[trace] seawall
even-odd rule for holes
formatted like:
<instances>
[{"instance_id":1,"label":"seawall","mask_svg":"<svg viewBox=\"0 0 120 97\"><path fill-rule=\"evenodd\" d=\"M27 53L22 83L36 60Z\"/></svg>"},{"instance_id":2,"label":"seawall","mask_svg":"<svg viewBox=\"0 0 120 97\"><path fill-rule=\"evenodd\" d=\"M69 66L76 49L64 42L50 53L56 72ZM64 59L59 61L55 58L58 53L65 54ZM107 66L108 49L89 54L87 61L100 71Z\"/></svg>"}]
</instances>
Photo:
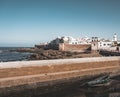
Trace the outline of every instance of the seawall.
<instances>
[{"instance_id":1,"label":"seawall","mask_svg":"<svg viewBox=\"0 0 120 97\"><path fill-rule=\"evenodd\" d=\"M47 60L33 61L24 61L10 62L0 62L0 69L7 68L19 68L23 67L36 66L44 66L59 65L68 64L81 63L85 63L100 62L113 61L120 62L120 57L93 57L91 58L81 58L67 59L61 59Z\"/></svg>"},{"instance_id":2,"label":"seawall","mask_svg":"<svg viewBox=\"0 0 120 97\"><path fill-rule=\"evenodd\" d=\"M77 83L83 83L84 81L85 80L96 76L97 75L107 73L111 73L119 72L120 70L120 57L95 57L93 58L85 58L67 59L47 60L37 61L33 61L13 62L6 62L0 63L0 97L17 97L18 94L25 94L27 95L23 97L29 97L28 94L31 94L27 91L33 91L36 93L40 94L61 89L64 87L71 87L72 84ZM39 89L39 93L38 91ZM25 92L26 90L26 94Z\"/></svg>"}]
</instances>

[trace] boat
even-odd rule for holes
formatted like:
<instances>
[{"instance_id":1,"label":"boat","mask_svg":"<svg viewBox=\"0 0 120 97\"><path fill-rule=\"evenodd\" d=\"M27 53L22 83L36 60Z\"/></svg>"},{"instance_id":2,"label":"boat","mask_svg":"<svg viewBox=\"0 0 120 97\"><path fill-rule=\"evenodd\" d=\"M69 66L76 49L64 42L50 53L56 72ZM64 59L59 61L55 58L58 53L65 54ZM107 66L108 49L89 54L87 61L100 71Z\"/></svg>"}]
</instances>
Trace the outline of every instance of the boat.
<instances>
[{"instance_id":1,"label":"boat","mask_svg":"<svg viewBox=\"0 0 120 97\"><path fill-rule=\"evenodd\" d=\"M99 86L105 86L110 84L110 76L108 75L103 75L105 76L101 76L91 81L85 83L84 86L88 86L92 87Z\"/></svg>"}]
</instances>

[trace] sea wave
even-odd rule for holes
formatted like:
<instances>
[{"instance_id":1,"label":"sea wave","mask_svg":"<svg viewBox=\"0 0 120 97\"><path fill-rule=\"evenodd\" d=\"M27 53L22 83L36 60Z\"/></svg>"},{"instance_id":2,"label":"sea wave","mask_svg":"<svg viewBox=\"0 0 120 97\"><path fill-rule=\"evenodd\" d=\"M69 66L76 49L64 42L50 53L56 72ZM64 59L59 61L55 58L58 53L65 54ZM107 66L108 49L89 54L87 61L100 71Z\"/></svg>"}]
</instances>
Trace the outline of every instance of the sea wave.
<instances>
[{"instance_id":1,"label":"sea wave","mask_svg":"<svg viewBox=\"0 0 120 97\"><path fill-rule=\"evenodd\" d=\"M0 54L1 53L4 51L0 50Z\"/></svg>"}]
</instances>

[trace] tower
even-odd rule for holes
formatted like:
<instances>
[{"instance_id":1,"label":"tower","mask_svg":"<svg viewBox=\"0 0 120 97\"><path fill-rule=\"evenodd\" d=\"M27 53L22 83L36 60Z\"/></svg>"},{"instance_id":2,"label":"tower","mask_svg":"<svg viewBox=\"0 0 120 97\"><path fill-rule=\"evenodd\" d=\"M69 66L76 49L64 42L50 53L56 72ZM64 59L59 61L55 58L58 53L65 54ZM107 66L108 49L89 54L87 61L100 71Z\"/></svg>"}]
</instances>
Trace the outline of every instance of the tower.
<instances>
[{"instance_id":1,"label":"tower","mask_svg":"<svg viewBox=\"0 0 120 97\"><path fill-rule=\"evenodd\" d=\"M113 41L116 42L117 42L117 34L115 33L113 37Z\"/></svg>"},{"instance_id":2,"label":"tower","mask_svg":"<svg viewBox=\"0 0 120 97\"><path fill-rule=\"evenodd\" d=\"M113 37L113 43L115 47L117 44L117 34L115 33Z\"/></svg>"},{"instance_id":3,"label":"tower","mask_svg":"<svg viewBox=\"0 0 120 97\"><path fill-rule=\"evenodd\" d=\"M98 37L92 37L91 49L94 51L97 51L98 49Z\"/></svg>"}]
</instances>

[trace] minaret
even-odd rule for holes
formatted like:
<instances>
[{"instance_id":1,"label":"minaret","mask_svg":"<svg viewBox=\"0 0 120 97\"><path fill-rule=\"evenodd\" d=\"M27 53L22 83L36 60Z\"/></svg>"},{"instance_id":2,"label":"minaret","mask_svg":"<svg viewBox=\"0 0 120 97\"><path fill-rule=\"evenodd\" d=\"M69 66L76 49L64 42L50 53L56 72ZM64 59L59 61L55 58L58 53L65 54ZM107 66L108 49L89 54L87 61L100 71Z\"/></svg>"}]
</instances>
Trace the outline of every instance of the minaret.
<instances>
[{"instance_id":1,"label":"minaret","mask_svg":"<svg viewBox=\"0 0 120 97\"><path fill-rule=\"evenodd\" d=\"M115 33L113 37L113 41L116 42L117 42L117 34Z\"/></svg>"},{"instance_id":2,"label":"minaret","mask_svg":"<svg viewBox=\"0 0 120 97\"><path fill-rule=\"evenodd\" d=\"M114 46L117 46L117 37L116 32L113 37L113 40Z\"/></svg>"}]
</instances>

